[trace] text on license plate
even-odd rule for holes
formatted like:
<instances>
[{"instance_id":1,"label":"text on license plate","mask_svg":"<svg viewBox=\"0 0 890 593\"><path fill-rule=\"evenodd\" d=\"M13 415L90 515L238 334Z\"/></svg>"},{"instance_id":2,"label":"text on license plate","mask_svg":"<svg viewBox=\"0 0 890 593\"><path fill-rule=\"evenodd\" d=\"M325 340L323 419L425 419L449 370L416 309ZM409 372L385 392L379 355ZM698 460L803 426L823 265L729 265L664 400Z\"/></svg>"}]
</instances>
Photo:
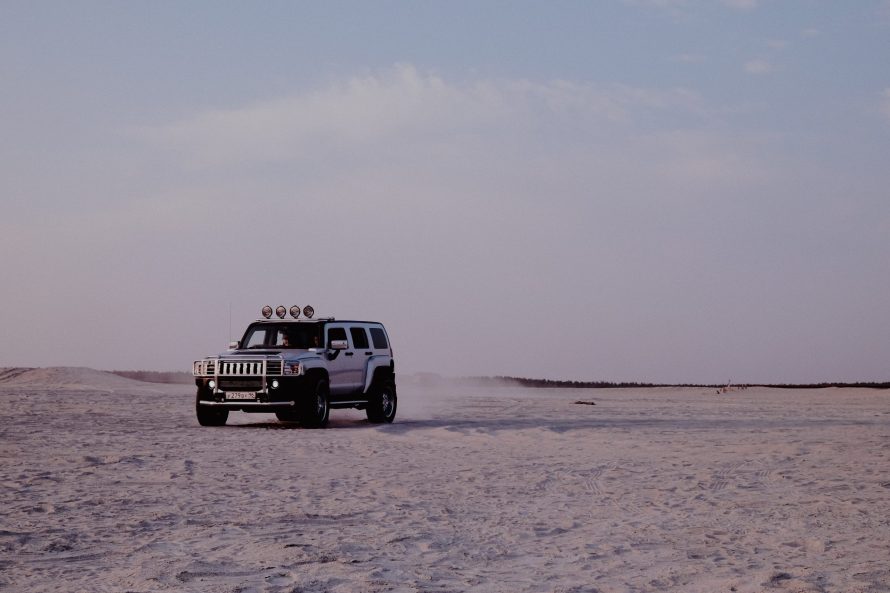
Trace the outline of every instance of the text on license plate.
<instances>
[{"instance_id":1,"label":"text on license plate","mask_svg":"<svg viewBox=\"0 0 890 593\"><path fill-rule=\"evenodd\" d=\"M256 394L253 392L225 392L225 400L252 400L256 399Z\"/></svg>"}]
</instances>

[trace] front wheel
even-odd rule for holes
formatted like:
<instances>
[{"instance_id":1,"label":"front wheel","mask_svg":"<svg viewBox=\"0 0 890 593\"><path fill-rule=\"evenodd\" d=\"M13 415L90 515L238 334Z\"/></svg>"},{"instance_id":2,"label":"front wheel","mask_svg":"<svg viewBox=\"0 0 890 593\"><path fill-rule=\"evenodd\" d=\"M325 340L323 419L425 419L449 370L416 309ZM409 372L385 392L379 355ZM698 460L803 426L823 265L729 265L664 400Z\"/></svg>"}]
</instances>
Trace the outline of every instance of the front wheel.
<instances>
[{"instance_id":1,"label":"front wheel","mask_svg":"<svg viewBox=\"0 0 890 593\"><path fill-rule=\"evenodd\" d=\"M196 414L198 421L201 426L224 426L227 420L229 412L227 409L219 409L201 404L201 392L199 390L196 396Z\"/></svg>"},{"instance_id":2,"label":"front wheel","mask_svg":"<svg viewBox=\"0 0 890 593\"><path fill-rule=\"evenodd\" d=\"M306 399L304 409L301 417L301 421L304 426L308 428L323 428L327 425L329 417L329 385L327 380L323 379L318 379L313 390L311 395Z\"/></svg>"},{"instance_id":3,"label":"front wheel","mask_svg":"<svg viewBox=\"0 0 890 593\"><path fill-rule=\"evenodd\" d=\"M395 417L397 405L397 398L395 384L391 381L384 381L372 394L366 412L369 421L373 423L392 423Z\"/></svg>"}]
</instances>

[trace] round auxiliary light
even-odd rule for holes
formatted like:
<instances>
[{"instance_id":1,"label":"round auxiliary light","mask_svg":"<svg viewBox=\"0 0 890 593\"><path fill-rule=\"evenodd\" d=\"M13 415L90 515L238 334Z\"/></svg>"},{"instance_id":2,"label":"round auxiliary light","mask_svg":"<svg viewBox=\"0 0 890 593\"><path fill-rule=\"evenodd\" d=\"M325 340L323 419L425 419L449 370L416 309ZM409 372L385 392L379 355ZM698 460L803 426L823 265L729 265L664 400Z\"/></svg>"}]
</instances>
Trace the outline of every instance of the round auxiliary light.
<instances>
[{"instance_id":1,"label":"round auxiliary light","mask_svg":"<svg viewBox=\"0 0 890 593\"><path fill-rule=\"evenodd\" d=\"M282 319L286 316L287 312L286 308L283 306L278 306L275 311L276 315L280 318Z\"/></svg>"},{"instance_id":2,"label":"round auxiliary light","mask_svg":"<svg viewBox=\"0 0 890 593\"><path fill-rule=\"evenodd\" d=\"M271 318L273 311L271 307L267 305L262 308L262 316L267 319Z\"/></svg>"},{"instance_id":3,"label":"round auxiliary light","mask_svg":"<svg viewBox=\"0 0 890 593\"><path fill-rule=\"evenodd\" d=\"M306 317L308 318L312 318L314 314L314 308L310 305L308 305L303 308L303 312Z\"/></svg>"},{"instance_id":4,"label":"round auxiliary light","mask_svg":"<svg viewBox=\"0 0 890 593\"><path fill-rule=\"evenodd\" d=\"M278 380L273 380L271 383L271 387L276 390L279 386L279 384Z\"/></svg>"},{"instance_id":5,"label":"round auxiliary light","mask_svg":"<svg viewBox=\"0 0 890 593\"><path fill-rule=\"evenodd\" d=\"M290 309L290 315L295 319L299 317L301 312L301 311L300 307L296 306L292 306Z\"/></svg>"},{"instance_id":6,"label":"round auxiliary light","mask_svg":"<svg viewBox=\"0 0 890 593\"><path fill-rule=\"evenodd\" d=\"M212 390L214 390L216 386L216 384L214 380L210 380L208 383L208 388Z\"/></svg>"}]
</instances>

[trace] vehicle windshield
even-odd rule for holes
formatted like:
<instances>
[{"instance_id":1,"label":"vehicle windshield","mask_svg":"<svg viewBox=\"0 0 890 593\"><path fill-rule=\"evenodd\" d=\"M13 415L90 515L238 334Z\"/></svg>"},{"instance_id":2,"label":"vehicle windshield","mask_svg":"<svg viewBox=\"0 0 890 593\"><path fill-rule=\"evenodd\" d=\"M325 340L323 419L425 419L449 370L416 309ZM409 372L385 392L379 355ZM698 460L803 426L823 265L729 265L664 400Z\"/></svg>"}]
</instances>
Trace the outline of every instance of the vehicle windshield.
<instances>
[{"instance_id":1,"label":"vehicle windshield","mask_svg":"<svg viewBox=\"0 0 890 593\"><path fill-rule=\"evenodd\" d=\"M318 347L320 343L321 324L315 323L283 323L281 324L256 324L249 327L241 343L241 348L252 349L272 348L277 349L306 349Z\"/></svg>"}]
</instances>

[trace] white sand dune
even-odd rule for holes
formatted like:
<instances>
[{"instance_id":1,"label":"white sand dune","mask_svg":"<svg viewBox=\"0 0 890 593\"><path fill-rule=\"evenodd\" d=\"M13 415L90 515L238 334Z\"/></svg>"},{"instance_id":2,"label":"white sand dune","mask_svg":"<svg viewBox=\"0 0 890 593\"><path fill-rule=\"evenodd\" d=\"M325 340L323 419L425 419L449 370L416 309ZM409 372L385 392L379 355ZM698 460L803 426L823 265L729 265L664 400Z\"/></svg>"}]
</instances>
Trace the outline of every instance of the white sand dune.
<instances>
[{"instance_id":1,"label":"white sand dune","mask_svg":"<svg viewBox=\"0 0 890 593\"><path fill-rule=\"evenodd\" d=\"M0 371L0 389L4 390L21 388L38 389L57 389L111 392L122 390L150 390L156 385L123 377L110 372L102 371L84 367L55 367L37 368L15 367L2 367Z\"/></svg>"},{"instance_id":2,"label":"white sand dune","mask_svg":"<svg viewBox=\"0 0 890 593\"><path fill-rule=\"evenodd\" d=\"M277 423L272 416L231 415L229 427L201 429L193 418L192 390L187 386L152 386L153 391L121 389L117 377L91 391L80 389L98 375L75 381L76 398L68 387L0 382L0 482L4 503L0 528L0 590L9 591L355 592L360 591L594 592L689 591L890 592L890 393L846 388L805 391L753 389L717 396L710 390L680 389L594 390L453 389L402 383L398 421L388 426L369 425L360 411L333 411L329 430L306 430Z\"/></svg>"}]
</instances>

